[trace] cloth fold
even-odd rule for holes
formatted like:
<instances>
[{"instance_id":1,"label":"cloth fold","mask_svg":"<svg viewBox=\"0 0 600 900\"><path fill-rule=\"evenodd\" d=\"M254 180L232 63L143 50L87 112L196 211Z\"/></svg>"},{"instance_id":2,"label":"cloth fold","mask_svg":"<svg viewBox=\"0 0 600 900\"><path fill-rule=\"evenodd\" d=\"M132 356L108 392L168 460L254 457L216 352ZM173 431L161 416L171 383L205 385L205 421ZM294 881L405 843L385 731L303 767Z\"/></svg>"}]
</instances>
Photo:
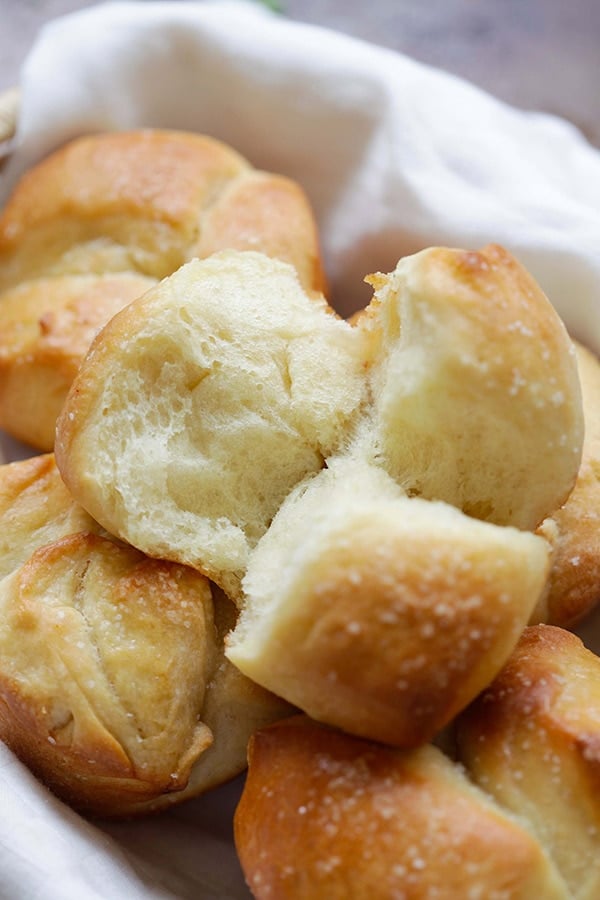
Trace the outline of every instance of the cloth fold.
<instances>
[{"instance_id":1,"label":"cloth fold","mask_svg":"<svg viewBox=\"0 0 600 900\"><path fill-rule=\"evenodd\" d=\"M474 248L491 241L505 244L533 272L572 331L600 349L600 305L597 300L600 281L600 156L571 125L554 117L517 111L461 80L394 53L324 29L288 21L254 2L169 2L105 4L58 20L44 29L22 72L23 101L17 150L4 176L4 193L25 168L58 145L82 132L149 126L205 131L233 145L257 166L287 174L304 184L318 216L335 305L344 313L362 306L370 296L361 281L369 271L392 269L399 257L430 244L450 244Z\"/></svg>"},{"instance_id":2,"label":"cloth fold","mask_svg":"<svg viewBox=\"0 0 600 900\"><path fill-rule=\"evenodd\" d=\"M490 241L503 244L520 258L541 284L574 335L600 353L600 156L571 125L554 117L515 110L463 81L392 52L322 29L285 20L255 3L223 2L126 2L101 5L57 20L43 29L24 66L21 79L22 105L15 150L1 174L0 201L5 199L23 170L66 141L82 133L141 127L168 127L206 132L231 144L256 166L290 175L304 186L316 210L334 304L344 314L357 309L370 299L362 278L371 271L391 271L400 257L434 243L476 248ZM231 820L240 781L152 820L99 827L84 822L47 794L5 748L0 748L0 791L3 813L0 829L0 896L9 900L101 900L174 897L206 900L248 898L232 844Z\"/></svg>"}]
</instances>

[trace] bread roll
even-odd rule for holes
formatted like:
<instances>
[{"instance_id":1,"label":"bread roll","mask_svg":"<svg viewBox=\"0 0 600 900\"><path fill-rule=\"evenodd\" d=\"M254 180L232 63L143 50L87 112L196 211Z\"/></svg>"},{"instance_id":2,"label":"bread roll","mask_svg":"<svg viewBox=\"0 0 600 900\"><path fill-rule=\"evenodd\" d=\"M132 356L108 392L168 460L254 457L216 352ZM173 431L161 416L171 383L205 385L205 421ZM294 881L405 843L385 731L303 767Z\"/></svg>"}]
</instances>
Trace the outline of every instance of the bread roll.
<instances>
[{"instance_id":1,"label":"bread roll","mask_svg":"<svg viewBox=\"0 0 600 900\"><path fill-rule=\"evenodd\" d=\"M100 813L126 810L129 804L186 786L193 763L212 742L210 730L199 720L207 682L214 665L212 606L208 583L193 571L144 558L140 553L96 535L76 533L37 550L25 564L0 582L1 621L0 732L3 740L60 795L79 808Z\"/></svg>"},{"instance_id":2,"label":"bread roll","mask_svg":"<svg viewBox=\"0 0 600 900\"><path fill-rule=\"evenodd\" d=\"M0 737L49 787L78 810L104 816L132 815L163 807L199 793L235 775L244 768L247 739L255 729L285 714L290 707L246 680L223 656L223 640L235 620L235 608L221 593L212 594L209 582L193 569L149 558L103 533L69 496L50 456L0 467L0 522L10 537L0 548Z\"/></svg>"},{"instance_id":3,"label":"bread roll","mask_svg":"<svg viewBox=\"0 0 600 900\"><path fill-rule=\"evenodd\" d=\"M327 304L305 294L292 267L256 253L223 251L205 260L191 262L112 319L96 341L73 386L59 423L56 453L61 472L73 494L104 527L145 552L197 567L235 598L251 551L290 490L307 474L321 469L324 459L343 442L365 392L361 335L328 309Z\"/></svg>"},{"instance_id":4,"label":"bread roll","mask_svg":"<svg viewBox=\"0 0 600 900\"><path fill-rule=\"evenodd\" d=\"M307 199L297 184L284 177L256 171L236 152L213 138L173 131L145 130L89 136L74 140L32 169L18 184L0 219L0 426L14 436L44 451L53 448L56 417L74 374L94 334L117 310L188 260L226 247L259 250L295 265L306 291L321 292L324 282L315 225Z\"/></svg>"},{"instance_id":5,"label":"bread roll","mask_svg":"<svg viewBox=\"0 0 600 900\"><path fill-rule=\"evenodd\" d=\"M566 503L540 526L540 532L555 546L547 593L533 615L535 620L566 627L573 627L596 606L600 597L600 419L597 412L600 407L600 365L597 358L588 350L575 343L582 393L585 428L582 461L575 486Z\"/></svg>"},{"instance_id":6,"label":"bread roll","mask_svg":"<svg viewBox=\"0 0 600 900\"><path fill-rule=\"evenodd\" d=\"M510 660L495 681L459 720L457 735L459 755L477 783L505 807L525 820L549 851L569 888L569 896L578 900L597 900L600 890L600 659L585 648L577 636L558 628L540 625L526 630Z\"/></svg>"},{"instance_id":7,"label":"bread roll","mask_svg":"<svg viewBox=\"0 0 600 900\"><path fill-rule=\"evenodd\" d=\"M431 746L404 753L341 734L298 716L259 732L252 738L249 750L249 769L244 791L235 816L235 842L248 884L256 900L389 900L396 897L411 900L532 900L566 900L571 896L544 850L518 819L500 808L491 798L470 783L461 770Z\"/></svg>"},{"instance_id":8,"label":"bread roll","mask_svg":"<svg viewBox=\"0 0 600 900\"><path fill-rule=\"evenodd\" d=\"M549 564L548 544L531 534L474 520L447 504L406 497L384 471L344 459L300 486L288 497L252 556L243 585L245 600L238 624L225 645L228 658L251 679L276 692L313 717L354 734L402 747L412 747L429 740L487 685L508 658L544 586Z\"/></svg>"},{"instance_id":9,"label":"bread roll","mask_svg":"<svg viewBox=\"0 0 600 900\"><path fill-rule=\"evenodd\" d=\"M435 247L401 260L393 273L369 278L376 291L370 308L357 325L370 334L376 348L371 377L373 413L366 432L371 456L411 493L428 499L443 500L480 519L531 530L566 500L573 486L581 457L583 430L580 390L573 346L560 319L531 276L505 249L492 245L477 252Z\"/></svg>"}]
</instances>

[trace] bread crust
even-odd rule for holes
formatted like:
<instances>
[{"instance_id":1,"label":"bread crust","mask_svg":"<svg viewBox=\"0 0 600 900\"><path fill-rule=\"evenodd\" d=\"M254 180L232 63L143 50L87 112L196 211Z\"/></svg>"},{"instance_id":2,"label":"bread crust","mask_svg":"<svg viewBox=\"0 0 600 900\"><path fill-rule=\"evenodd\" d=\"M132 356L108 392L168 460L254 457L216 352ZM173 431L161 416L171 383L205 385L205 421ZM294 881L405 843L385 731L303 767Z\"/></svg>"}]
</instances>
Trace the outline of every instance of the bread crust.
<instances>
[{"instance_id":1,"label":"bread crust","mask_svg":"<svg viewBox=\"0 0 600 900\"><path fill-rule=\"evenodd\" d=\"M68 535L80 532L91 533L102 533L102 529L71 496L59 475L53 454L45 454L0 466L0 576L4 578L28 560L36 549Z\"/></svg>"},{"instance_id":2,"label":"bread crust","mask_svg":"<svg viewBox=\"0 0 600 900\"><path fill-rule=\"evenodd\" d=\"M578 900L594 900L600 893L600 808L598 801L600 786L600 660L586 648L577 636L557 627L538 625L526 629L506 666L482 696L458 719L457 744L460 759L468 768L475 781L505 807L527 820L533 831L547 848L569 887L570 895Z\"/></svg>"},{"instance_id":3,"label":"bread crust","mask_svg":"<svg viewBox=\"0 0 600 900\"><path fill-rule=\"evenodd\" d=\"M154 285L156 280L128 273L103 276L89 275L58 276L27 281L3 293L0 297L0 320L2 324L2 338L0 344L0 420L10 424L10 433L22 442L49 450L53 447L56 422L69 388L90 345L98 332L114 314Z\"/></svg>"},{"instance_id":4,"label":"bread crust","mask_svg":"<svg viewBox=\"0 0 600 900\"><path fill-rule=\"evenodd\" d=\"M575 486L567 501L540 526L539 532L554 545L554 553L547 591L534 614L534 621L540 621L566 628L572 628L594 609L600 599L600 422L597 411L600 407L600 365L596 356L575 341L581 387L585 428L582 459Z\"/></svg>"},{"instance_id":5,"label":"bread crust","mask_svg":"<svg viewBox=\"0 0 600 900\"><path fill-rule=\"evenodd\" d=\"M536 896L557 900L569 896L544 851L518 820L508 815L468 782L462 771L431 746L404 753L344 735L297 716L255 734L249 746L249 770L242 798L235 814L235 842L246 878L256 900L276 898L295 900L387 900L393 896L415 900L464 900L467 896L498 900L528 900Z\"/></svg>"},{"instance_id":6,"label":"bread crust","mask_svg":"<svg viewBox=\"0 0 600 900\"><path fill-rule=\"evenodd\" d=\"M24 175L5 207L0 225L1 289L32 278L53 274L131 270L155 278L163 278L185 262L187 249L197 240L201 213L224 184L250 167L234 150L207 136L156 130L141 130L85 136L68 143Z\"/></svg>"}]
</instances>

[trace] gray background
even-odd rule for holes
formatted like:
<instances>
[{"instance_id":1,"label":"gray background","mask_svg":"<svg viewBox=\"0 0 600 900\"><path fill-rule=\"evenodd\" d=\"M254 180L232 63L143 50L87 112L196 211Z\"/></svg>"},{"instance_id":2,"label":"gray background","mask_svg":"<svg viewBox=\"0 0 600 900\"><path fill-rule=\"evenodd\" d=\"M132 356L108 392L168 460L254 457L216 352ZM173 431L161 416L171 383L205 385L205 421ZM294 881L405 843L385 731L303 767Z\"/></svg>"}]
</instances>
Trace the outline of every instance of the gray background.
<instances>
[{"instance_id":1,"label":"gray background","mask_svg":"<svg viewBox=\"0 0 600 900\"><path fill-rule=\"evenodd\" d=\"M284 14L290 18L324 25L406 53L416 58L465 77L499 97L523 108L538 109L558 114L572 121L595 143L600 146L600 0L279 0ZM94 3L77 0L0 0L0 90L17 83L20 65L40 26L48 19Z\"/></svg>"}]
</instances>

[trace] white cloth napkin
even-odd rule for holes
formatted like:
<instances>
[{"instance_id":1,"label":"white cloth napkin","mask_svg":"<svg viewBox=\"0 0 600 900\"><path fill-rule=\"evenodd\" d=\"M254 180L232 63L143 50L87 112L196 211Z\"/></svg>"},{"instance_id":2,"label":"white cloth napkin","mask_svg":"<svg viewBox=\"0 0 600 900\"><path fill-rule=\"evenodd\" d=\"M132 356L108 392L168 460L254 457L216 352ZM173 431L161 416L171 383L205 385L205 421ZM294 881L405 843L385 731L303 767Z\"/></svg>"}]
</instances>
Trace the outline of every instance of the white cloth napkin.
<instances>
[{"instance_id":1,"label":"white cloth napkin","mask_svg":"<svg viewBox=\"0 0 600 900\"><path fill-rule=\"evenodd\" d=\"M208 132L232 144L258 166L287 174L303 183L316 209L337 307L354 309L369 298L361 279L370 271L392 269L399 257L434 242L475 248L494 240L516 253L542 285L574 334L600 347L600 157L570 125L550 116L518 112L462 81L388 51L325 30L287 21L254 3L110 3L75 14L46 27L25 66L18 152L4 179L9 184L24 167L79 132L147 126L184 128Z\"/></svg>"},{"instance_id":2,"label":"white cloth napkin","mask_svg":"<svg viewBox=\"0 0 600 900\"><path fill-rule=\"evenodd\" d=\"M290 22L252 3L131 2L104 5L60 19L43 30L21 73L22 105L16 149L2 176L0 195L4 199L22 171L63 142L83 132L150 126L188 129L209 133L233 145L257 166L291 175L304 185L316 209L335 306L350 313L369 299L362 279L368 272L393 269L399 257L433 243L476 248L492 240L510 248L536 276L573 333L600 352L600 157L571 125L548 116L518 112L462 81L398 55L328 31ZM0 897L9 900L130 900L173 897L205 900L248 897L231 843L231 817L240 782L153 820L99 828L85 823L46 793L4 749L0 753Z\"/></svg>"}]
</instances>

